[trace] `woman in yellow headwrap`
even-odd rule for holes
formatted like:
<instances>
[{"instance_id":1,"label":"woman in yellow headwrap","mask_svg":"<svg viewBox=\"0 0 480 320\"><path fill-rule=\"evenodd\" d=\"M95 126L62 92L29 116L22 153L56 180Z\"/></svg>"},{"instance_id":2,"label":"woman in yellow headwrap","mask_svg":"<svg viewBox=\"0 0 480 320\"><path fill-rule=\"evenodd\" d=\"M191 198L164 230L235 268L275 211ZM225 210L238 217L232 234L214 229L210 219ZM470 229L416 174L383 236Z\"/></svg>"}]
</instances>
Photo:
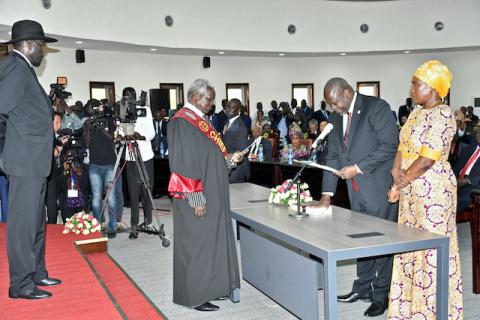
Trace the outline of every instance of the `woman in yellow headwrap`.
<instances>
[{"instance_id":1,"label":"woman in yellow headwrap","mask_svg":"<svg viewBox=\"0 0 480 320\"><path fill-rule=\"evenodd\" d=\"M449 319L463 319L462 294L462 283L456 226L456 179L448 161L450 146L456 130L455 119L449 107L441 101L448 93L452 78L448 67L435 60L425 63L416 70L411 83L411 97L418 106L410 115L400 134L400 142L392 170L394 183L389 194L390 202L399 201L400 210L398 223L450 237L449 258ZM436 319L436 250L425 250L395 255L389 301L388 320L410 319Z\"/></svg>"}]
</instances>

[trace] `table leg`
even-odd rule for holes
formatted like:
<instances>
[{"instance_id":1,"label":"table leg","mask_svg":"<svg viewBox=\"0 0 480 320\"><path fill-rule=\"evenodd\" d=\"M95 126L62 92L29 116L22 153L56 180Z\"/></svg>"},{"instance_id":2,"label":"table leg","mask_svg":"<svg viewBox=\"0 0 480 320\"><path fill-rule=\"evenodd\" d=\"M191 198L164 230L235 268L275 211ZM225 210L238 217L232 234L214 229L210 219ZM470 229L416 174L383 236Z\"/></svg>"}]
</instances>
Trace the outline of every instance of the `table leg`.
<instances>
[{"instance_id":1,"label":"table leg","mask_svg":"<svg viewBox=\"0 0 480 320\"><path fill-rule=\"evenodd\" d=\"M442 240L443 244L437 248L437 280L436 289L437 293L436 300L436 304L437 320L444 320L448 319L448 311L449 279L449 239Z\"/></svg>"},{"instance_id":2,"label":"table leg","mask_svg":"<svg viewBox=\"0 0 480 320\"><path fill-rule=\"evenodd\" d=\"M336 272L337 263L336 259L332 259L331 257L327 257L324 261L324 287L325 285L324 296L325 319L330 320L336 319L337 313L337 295Z\"/></svg>"}]
</instances>

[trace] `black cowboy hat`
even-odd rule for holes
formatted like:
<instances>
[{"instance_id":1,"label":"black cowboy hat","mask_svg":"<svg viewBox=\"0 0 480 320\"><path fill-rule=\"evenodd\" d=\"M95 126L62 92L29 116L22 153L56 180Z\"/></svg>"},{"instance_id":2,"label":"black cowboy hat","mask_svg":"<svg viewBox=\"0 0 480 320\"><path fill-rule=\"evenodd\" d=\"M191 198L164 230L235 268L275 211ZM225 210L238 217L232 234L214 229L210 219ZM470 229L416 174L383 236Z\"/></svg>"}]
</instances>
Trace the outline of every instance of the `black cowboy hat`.
<instances>
[{"instance_id":1,"label":"black cowboy hat","mask_svg":"<svg viewBox=\"0 0 480 320\"><path fill-rule=\"evenodd\" d=\"M11 40L2 44L10 44L25 40L43 40L46 42L55 42L58 40L53 38L45 36L43 29L40 23L30 20L21 20L23 21L18 21L14 23L12 27L12 31Z\"/></svg>"}]
</instances>

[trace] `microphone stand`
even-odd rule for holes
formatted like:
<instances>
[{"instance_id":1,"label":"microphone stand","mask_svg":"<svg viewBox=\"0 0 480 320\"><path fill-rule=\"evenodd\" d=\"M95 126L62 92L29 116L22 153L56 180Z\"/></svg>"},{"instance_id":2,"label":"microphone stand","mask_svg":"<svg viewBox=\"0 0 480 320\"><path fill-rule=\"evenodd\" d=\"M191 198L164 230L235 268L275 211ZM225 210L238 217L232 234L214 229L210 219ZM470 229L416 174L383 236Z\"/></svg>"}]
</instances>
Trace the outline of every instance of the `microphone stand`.
<instances>
[{"instance_id":1,"label":"microphone stand","mask_svg":"<svg viewBox=\"0 0 480 320\"><path fill-rule=\"evenodd\" d=\"M307 163L304 163L300 170L298 171L292 180L287 186L285 190L287 192L291 189L294 184L296 184L297 190L297 208L296 212L289 213L289 216L297 218L305 218L309 216L309 214L305 212L301 209L301 201L300 196L301 192L300 189L301 183L300 178L303 172L307 166ZM312 147L309 159L306 161L312 161L314 153L317 149Z\"/></svg>"}]
</instances>

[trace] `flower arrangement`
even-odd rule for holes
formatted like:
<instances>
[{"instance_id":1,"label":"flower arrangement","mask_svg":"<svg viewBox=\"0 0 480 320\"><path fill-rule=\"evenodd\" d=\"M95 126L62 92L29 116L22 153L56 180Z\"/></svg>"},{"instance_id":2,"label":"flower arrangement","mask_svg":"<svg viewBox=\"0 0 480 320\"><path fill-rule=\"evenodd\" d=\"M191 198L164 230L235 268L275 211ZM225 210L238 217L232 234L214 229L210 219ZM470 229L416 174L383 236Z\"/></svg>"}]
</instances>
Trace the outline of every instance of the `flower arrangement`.
<instances>
[{"instance_id":1,"label":"flower arrangement","mask_svg":"<svg viewBox=\"0 0 480 320\"><path fill-rule=\"evenodd\" d=\"M70 218L67 218L64 227L63 234L66 234L72 232L76 234L80 234L87 235L94 232L100 231L101 227L97 219L93 217L93 215L86 214L84 211L82 211L75 214Z\"/></svg>"},{"instance_id":2,"label":"flower arrangement","mask_svg":"<svg viewBox=\"0 0 480 320\"><path fill-rule=\"evenodd\" d=\"M296 204L297 200L297 186L298 185L294 184L289 191L285 191L288 185L292 181L289 179L282 183L282 184L271 189L271 191L268 202L271 203L285 205ZM301 183L300 186L300 199L302 204L304 204L313 201L313 200L308 189L309 187L307 183Z\"/></svg>"}]
</instances>

